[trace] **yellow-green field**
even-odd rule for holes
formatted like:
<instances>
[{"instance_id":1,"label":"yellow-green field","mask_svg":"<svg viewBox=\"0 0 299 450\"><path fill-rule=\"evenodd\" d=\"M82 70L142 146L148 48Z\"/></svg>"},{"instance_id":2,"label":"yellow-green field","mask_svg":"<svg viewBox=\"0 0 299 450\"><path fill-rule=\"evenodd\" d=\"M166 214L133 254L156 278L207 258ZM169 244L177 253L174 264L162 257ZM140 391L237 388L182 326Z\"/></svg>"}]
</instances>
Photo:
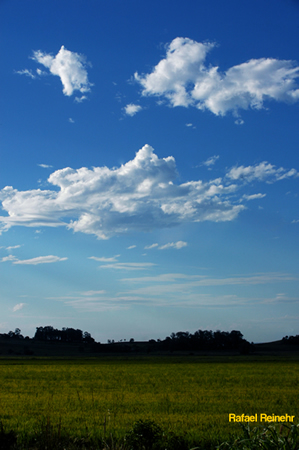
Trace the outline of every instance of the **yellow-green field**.
<instances>
[{"instance_id":1,"label":"yellow-green field","mask_svg":"<svg viewBox=\"0 0 299 450\"><path fill-rule=\"evenodd\" d=\"M67 434L74 436L109 436L122 437L138 419L151 419L168 431L173 431L188 435L191 442L202 441L223 441L232 434L240 431L239 424L229 423L228 417L229 413L253 415L263 413L279 415L287 414L295 416L295 423L298 423L299 413L298 393L299 389L299 369L297 360L278 359L253 359L249 357L205 357L184 356L180 357L129 359L117 358L70 360L24 359L0 360L0 418L5 428L16 430L21 434L32 434L47 421Z\"/></svg>"}]
</instances>

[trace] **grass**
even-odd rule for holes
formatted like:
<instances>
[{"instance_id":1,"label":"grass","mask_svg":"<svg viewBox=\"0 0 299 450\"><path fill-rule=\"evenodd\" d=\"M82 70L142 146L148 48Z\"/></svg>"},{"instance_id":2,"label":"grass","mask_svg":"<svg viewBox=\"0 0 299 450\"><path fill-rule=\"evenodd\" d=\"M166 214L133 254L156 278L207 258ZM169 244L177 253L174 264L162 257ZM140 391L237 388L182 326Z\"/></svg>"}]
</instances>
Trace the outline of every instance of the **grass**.
<instances>
[{"instance_id":1,"label":"grass","mask_svg":"<svg viewBox=\"0 0 299 450\"><path fill-rule=\"evenodd\" d=\"M285 414L294 415L297 422L299 414L298 392L299 378L298 361L279 358L258 359L242 357L200 357L184 356L180 357L116 358L67 360L33 359L0 359L0 414L3 436L13 430L18 437L18 442L29 443L38 436L48 437L49 442L45 448L51 448L51 441L56 442L53 447L59 449L57 442L76 442L86 448L93 442L106 443L108 449L122 442L137 421L157 424L167 436L180 434L190 447L198 445L214 447L225 441L231 443L240 432L240 424L228 422L228 413L253 415L263 413L281 415Z\"/></svg>"}]
</instances>

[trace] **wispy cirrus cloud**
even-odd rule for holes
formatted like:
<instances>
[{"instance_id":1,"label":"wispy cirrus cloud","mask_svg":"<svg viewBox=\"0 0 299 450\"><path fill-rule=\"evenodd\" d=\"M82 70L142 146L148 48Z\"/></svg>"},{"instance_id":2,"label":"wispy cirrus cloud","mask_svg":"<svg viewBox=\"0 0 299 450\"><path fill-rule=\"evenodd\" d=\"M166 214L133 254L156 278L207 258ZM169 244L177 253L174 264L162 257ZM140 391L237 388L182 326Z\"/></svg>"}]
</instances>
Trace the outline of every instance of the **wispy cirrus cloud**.
<instances>
[{"instance_id":1,"label":"wispy cirrus cloud","mask_svg":"<svg viewBox=\"0 0 299 450\"><path fill-rule=\"evenodd\" d=\"M136 153L135 158L117 168L100 167L73 169L69 167L55 171L49 176L48 181L52 189L35 189L24 191L19 191L11 186L4 187L0 192L0 199L5 215L0 216L1 229L5 231L14 226L39 227L43 226L52 227L63 226L71 230L95 235L100 239L107 239L116 234L121 234L133 231L148 231L176 226L185 223L208 221L216 222L233 221L246 207L242 204L242 195L239 191L245 188L248 182L261 181L273 182L298 177L297 169L278 168L268 163L261 163L254 166L241 166L232 168L222 177L205 181L200 180L190 181L180 184L176 183L178 176L175 160L172 156L159 158L151 146L146 145Z\"/></svg>"},{"instance_id":2,"label":"wispy cirrus cloud","mask_svg":"<svg viewBox=\"0 0 299 450\"><path fill-rule=\"evenodd\" d=\"M35 265L49 263L53 263L61 261L64 261L68 259L67 257L63 257L63 258L51 255L45 256L41 256L25 260L20 260L13 255L8 255L10 256L4 257L0 260L0 262L5 262L10 261L14 264L25 265Z\"/></svg>"},{"instance_id":3,"label":"wispy cirrus cloud","mask_svg":"<svg viewBox=\"0 0 299 450\"><path fill-rule=\"evenodd\" d=\"M92 297L93 296L102 295L106 293L106 291L104 290L92 290L84 292L81 294L84 296Z\"/></svg>"},{"instance_id":4,"label":"wispy cirrus cloud","mask_svg":"<svg viewBox=\"0 0 299 450\"><path fill-rule=\"evenodd\" d=\"M99 262L115 262L119 260L117 259L121 256L120 255L116 255L113 257L98 257L92 256L87 259L92 259Z\"/></svg>"},{"instance_id":5,"label":"wispy cirrus cloud","mask_svg":"<svg viewBox=\"0 0 299 450\"><path fill-rule=\"evenodd\" d=\"M265 161L253 166L246 166L248 167L241 166L237 166L232 168L226 175L229 179L234 180L241 180L245 182L251 182L255 180L262 181L267 180L265 181L270 182L279 181L288 178L298 177L299 175L296 169L286 170L284 167L276 168L276 166Z\"/></svg>"},{"instance_id":6,"label":"wispy cirrus cloud","mask_svg":"<svg viewBox=\"0 0 299 450\"><path fill-rule=\"evenodd\" d=\"M199 293L198 289L214 286L241 286L271 284L277 283L297 281L299 278L291 274L277 273L261 273L246 275L233 276L222 278L216 278L198 275L179 274L166 274L154 276L141 277L123 278L122 281L130 286L133 282L141 287L131 288L121 294L140 296L155 296L179 295L184 294L184 298L191 297Z\"/></svg>"},{"instance_id":7,"label":"wispy cirrus cloud","mask_svg":"<svg viewBox=\"0 0 299 450\"><path fill-rule=\"evenodd\" d=\"M299 66L293 61L270 58L253 59L230 68L224 72L220 72L219 67L210 65L206 63L207 54L216 46L211 42L200 43L187 38L177 37L167 46L166 55L154 68L151 73L139 75L136 71L134 78L142 87L142 95L159 97L166 100L170 106L195 107L200 110L208 110L217 115L223 116L230 112L238 117L238 111L244 109L262 109L266 101L271 100L289 103L293 103L299 100L299 90L296 82L299 76ZM243 124L242 120L238 119L237 124Z\"/></svg>"},{"instance_id":8,"label":"wispy cirrus cloud","mask_svg":"<svg viewBox=\"0 0 299 450\"><path fill-rule=\"evenodd\" d=\"M148 246L145 246L144 249L151 249L156 248L160 245L158 243L154 243Z\"/></svg>"},{"instance_id":9,"label":"wispy cirrus cloud","mask_svg":"<svg viewBox=\"0 0 299 450\"><path fill-rule=\"evenodd\" d=\"M36 77L37 76L33 74L31 70L25 69L23 70L15 71L14 73L21 75L24 75L30 77L31 79L35 79Z\"/></svg>"},{"instance_id":10,"label":"wispy cirrus cloud","mask_svg":"<svg viewBox=\"0 0 299 450\"><path fill-rule=\"evenodd\" d=\"M267 194L257 193L259 194L254 194L250 195L244 194L242 198L246 200L247 201L258 199L264 198L266 195Z\"/></svg>"},{"instance_id":11,"label":"wispy cirrus cloud","mask_svg":"<svg viewBox=\"0 0 299 450\"><path fill-rule=\"evenodd\" d=\"M101 269L128 270L144 270L150 268L156 264L151 263L129 262L119 262L118 259L121 255L117 255L113 257L95 257L93 256L88 258L103 263L108 263L106 264L102 264L98 267Z\"/></svg>"},{"instance_id":12,"label":"wispy cirrus cloud","mask_svg":"<svg viewBox=\"0 0 299 450\"><path fill-rule=\"evenodd\" d=\"M53 166L52 165L44 164L39 164L37 165L43 168L53 168Z\"/></svg>"},{"instance_id":13,"label":"wispy cirrus cloud","mask_svg":"<svg viewBox=\"0 0 299 450\"><path fill-rule=\"evenodd\" d=\"M187 242L181 241L176 241L178 242L174 242L168 243L158 247L158 249L162 250L172 248L176 249L180 249L187 246L188 245Z\"/></svg>"},{"instance_id":14,"label":"wispy cirrus cloud","mask_svg":"<svg viewBox=\"0 0 299 450\"><path fill-rule=\"evenodd\" d=\"M152 267L156 265L154 263L150 263L130 262L118 262L116 263L107 264L99 266L101 267L99 268L104 269L126 270L144 270Z\"/></svg>"},{"instance_id":15,"label":"wispy cirrus cloud","mask_svg":"<svg viewBox=\"0 0 299 450\"><path fill-rule=\"evenodd\" d=\"M188 245L187 242L181 241L176 241L178 242L173 242L162 245L159 246L157 243L147 246L143 247L146 249L151 249L156 248L160 250L169 249L169 248L180 249L187 246Z\"/></svg>"},{"instance_id":16,"label":"wispy cirrus cloud","mask_svg":"<svg viewBox=\"0 0 299 450\"><path fill-rule=\"evenodd\" d=\"M219 158L221 156L217 155L215 155L209 158L201 164L209 168L214 165Z\"/></svg>"},{"instance_id":17,"label":"wispy cirrus cloud","mask_svg":"<svg viewBox=\"0 0 299 450\"><path fill-rule=\"evenodd\" d=\"M124 287L120 292L115 293L91 291L77 296L66 296L55 299L62 301L69 306L82 311L100 311L107 310L128 309L136 305L164 307L166 306L177 307L199 308L203 307L216 308L241 307L251 305L256 306L271 303L293 303L299 301L299 297L290 297L286 294L278 294L271 296L258 296L238 295L229 293L229 288L236 285L240 286L274 284L282 282L286 284L298 279L291 274L277 273L262 273L242 275L237 275L221 278L216 278L199 275L189 275L181 273L167 273L151 276L145 276L126 278L121 279ZM204 287L219 286L226 287L226 292L217 295L204 292ZM125 291L125 286L129 287Z\"/></svg>"},{"instance_id":18,"label":"wispy cirrus cloud","mask_svg":"<svg viewBox=\"0 0 299 450\"><path fill-rule=\"evenodd\" d=\"M19 311L19 310L23 309L26 304L24 303L20 303L18 304L13 307L13 312Z\"/></svg>"},{"instance_id":19,"label":"wispy cirrus cloud","mask_svg":"<svg viewBox=\"0 0 299 450\"><path fill-rule=\"evenodd\" d=\"M19 248L22 246L20 245L13 245L15 246L10 246L6 247L6 250L10 250L8 251Z\"/></svg>"}]
</instances>

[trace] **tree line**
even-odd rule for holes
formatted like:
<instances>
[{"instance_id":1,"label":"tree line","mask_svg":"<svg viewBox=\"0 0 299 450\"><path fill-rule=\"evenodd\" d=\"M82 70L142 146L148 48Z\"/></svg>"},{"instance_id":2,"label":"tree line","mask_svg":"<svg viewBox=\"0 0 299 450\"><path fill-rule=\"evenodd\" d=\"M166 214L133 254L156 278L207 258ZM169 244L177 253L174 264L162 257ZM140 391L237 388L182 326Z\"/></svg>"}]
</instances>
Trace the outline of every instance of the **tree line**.
<instances>
[{"instance_id":1,"label":"tree line","mask_svg":"<svg viewBox=\"0 0 299 450\"><path fill-rule=\"evenodd\" d=\"M238 350L247 354L250 350L252 345L245 339L240 331L234 330L230 332L220 331L198 330L194 333L179 331L168 336L164 339L151 339L147 342L135 342L132 337L128 342L125 340L118 341L110 340L106 344L102 344L94 339L89 332L78 329L64 327L60 330L50 326L41 326L36 328L36 332L32 340L42 342L84 344L88 344L93 352L131 352L144 350L149 351L194 351L207 350L205 351ZM0 338L19 340L24 339L28 341L29 337L24 338L19 327L14 330L6 334L0 334ZM146 349L143 345L147 344Z\"/></svg>"},{"instance_id":2,"label":"tree line","mask_svg":"<svg viewBox=\"0 0 299 450\"><path fill-rule=\"evenodd\" d=\"M46 326L44 327L37 327L33 340L37 341L50 342L81 343L90 344L95 342L90 333L86 331L84 333L81 329L67 328L65 327L60 330L55 328L51 326ZM21 334L21 330L17 327L14 332L10 331L6 334L0 334L0 338L19 340L24 339L28 340L29 339L28 335L26 338Z\"/></svg>"}]
</instances>

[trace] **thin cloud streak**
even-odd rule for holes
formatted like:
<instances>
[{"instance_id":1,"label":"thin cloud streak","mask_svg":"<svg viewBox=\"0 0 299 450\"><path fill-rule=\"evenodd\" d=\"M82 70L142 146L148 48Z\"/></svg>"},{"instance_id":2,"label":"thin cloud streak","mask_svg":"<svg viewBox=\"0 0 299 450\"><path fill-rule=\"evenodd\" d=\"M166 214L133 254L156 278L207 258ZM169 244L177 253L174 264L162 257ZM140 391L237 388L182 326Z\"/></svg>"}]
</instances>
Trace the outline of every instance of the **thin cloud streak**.
<instances>
[{"instance_id":1,"label":"thin cloud streak","mask_svg":"<svg viewBox=\"0 0 299 450\"><path fill-rule=\"evenodd\" d=\"M13 312L19 311L19 310L23 309L26 304L24 303L20 303L18 304L13 307Z\"/></svg>"},{"instance_id":2,"label":"thin cloud streak","mask_svg":"<svg viewBox=\"0 0 299 450\"><path fill-rule=\"evenodd\" d=\"M122 263L118 262L118 263L113 264L109 264L98 266L102 269L107 269L126 270L144 270L152 267L156 265L153 263L137 263L139 262L133 263Z\"/></svg>"},{"instance_id":3,"label":"thin cloud streak","mask_svg":"<svg viewBox=\"0 0 299 450\"><path fill-rule=\"evenodd\" d=\"M13 264L30 265L36 265L41 264L54 263L67 260L69 258L65 257L61 258L56 256L50 255L46 256L42 256L25 260L19 260L17 259L13 260Z\"/></svg>"}]
</instances>

